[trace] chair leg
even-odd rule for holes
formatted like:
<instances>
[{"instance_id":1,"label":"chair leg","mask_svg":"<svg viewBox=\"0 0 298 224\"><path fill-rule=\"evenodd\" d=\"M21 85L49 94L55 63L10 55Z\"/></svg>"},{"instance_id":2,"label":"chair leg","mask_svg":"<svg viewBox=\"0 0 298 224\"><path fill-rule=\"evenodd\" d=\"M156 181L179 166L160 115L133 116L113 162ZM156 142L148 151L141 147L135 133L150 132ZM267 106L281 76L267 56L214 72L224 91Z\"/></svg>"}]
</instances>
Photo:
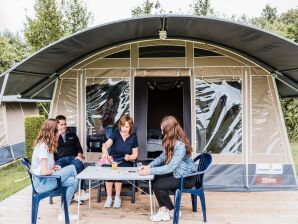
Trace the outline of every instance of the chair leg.
<instances>
[{"instance_id":1,"label":"chair leg","mask_svg":"<svg viewBox=\"0 0 298 224\"><path fill-rule=\"evenodd\" d=\"M51 195L49 198L49 204L53 204L53 197Z\"/></svg>"},{"instance_id":2,"label":"chair leg","mask_svg":"<svg viewBox=\"0 0 298 224\"><path fill-rule=\"evenodd\" d=\"M66 198L66 188L63 188L62 191L62 195L61 200L63 201L64 213L65 220L65 224L70 224L69 215L68 206Z\"/></svg>"},{"instance_id":3,"label":"chair leg","mask_svg":"<svg viewBox=\"0 0 298 224\"><path fill-rule=\"evenodd\" d=\"M97 203L100 203L101 199L101 195L102 195L101 189L103 182L100 182L98 188L97 201Z\"/></svg>"},{"instance_id":4,"label":"chair leg","mask_svg":"<svg viewBox=\"0 0 298 224\"><path fill-rule=\"evenodd\" d=\"M207 221L206 214L206 209L205 198L204 191L203 191L199 193L199 195L201 203L202 210L204 223L208 222Z\"/></svg>"},{"instance_id":5,"label":"chair leg","mask_svg":"<svg viewBox=\"0 0 298 224\"><path fill-rule=\"evenodd\" d=\"M197 195L192 195L191 193L192 206L193 212L197 212Z\"/></svg>"},{"instance_id":6,"label":"chair leg","mask_svg":"<svg viewBox=\"0 0 298 224\"><path fill-rule=\"evenodd\" d=\"M181 194L182 194L180 190L178 189L177 189L175 194L175 198L174 211L173 224L179 224L179 215L181 200Z\"/></svg>"},{"instance_id":7,"label":"chair leg","mask_svg":"<svg viewBox=\"0 0 298 224\"><path fill-rule=\"evenodd\" d=\"M135 203L135 194L136 190L135 185L136 187L136 181L133 181L132 191L131 195L132 193L131 198L131 203Z\"/></svg>"},{"instance_id":8,"label":"chair leg","mask_svg":"<svg viewBox=\"0 0 298 224\"><path fill-rule=\"evenodd\" d=\"M41 201L36 197L32 197L32 207L31 218L32 224L36 224L37 222L37 217L39 205L39 201Z\"/></svg>"}]
</instances>

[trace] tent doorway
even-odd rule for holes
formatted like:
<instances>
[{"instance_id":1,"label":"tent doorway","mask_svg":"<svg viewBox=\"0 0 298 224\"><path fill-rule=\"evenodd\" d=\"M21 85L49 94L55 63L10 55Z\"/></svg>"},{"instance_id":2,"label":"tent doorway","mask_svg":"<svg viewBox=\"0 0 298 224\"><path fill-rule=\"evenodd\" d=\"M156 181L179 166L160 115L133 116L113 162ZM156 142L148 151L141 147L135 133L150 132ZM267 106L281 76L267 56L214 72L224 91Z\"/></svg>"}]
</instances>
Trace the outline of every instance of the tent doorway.
<instances>
[{"instance_id":1,"label":"tent doorway","mask_svg":"<svg viewBox=\"0 0 298 224\"><path fill-rule=\"evenodd\" d=\"M135 123L137 127L140 153L140 158L145 159L150 158L154 158L160 154L162 150L161 144L162 138L160 127L160 122L164 116L171 115L176 117L190 139L191 135L190 128L191 124L190 103L190 81L189 77L159 77L151 78L137 77L135 80L135 106L134 104Z\"/></svg>"}]
</instances>

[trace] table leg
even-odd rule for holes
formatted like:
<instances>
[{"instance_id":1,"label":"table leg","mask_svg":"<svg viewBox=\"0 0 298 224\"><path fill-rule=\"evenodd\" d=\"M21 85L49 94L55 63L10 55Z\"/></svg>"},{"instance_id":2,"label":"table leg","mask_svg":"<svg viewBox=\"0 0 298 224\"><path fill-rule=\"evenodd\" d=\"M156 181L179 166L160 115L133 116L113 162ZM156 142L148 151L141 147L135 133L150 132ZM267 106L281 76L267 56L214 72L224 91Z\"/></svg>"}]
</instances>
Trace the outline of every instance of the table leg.
<instances>
[{"instance_id":1,"label":"table leg","mask_svg":"<svg viewBox=\"0 0 298 224\"><path fill-rule=\"evenodd\" d=\"M91 179L89 179L89 213L91 209Z\"/></svg>"},{"instance_id":2,"label":"table leg","mask_svg":"<svg viewBox=\"0 0 298 224\"><path fill-rule=\"evenodd\" d=\"M79 223L80 213L80 203L81 189L81 179L79 179L79 188L78 193L79 197L78 204L78 208L77 217L78 215L77 223Z\"/></svg>"},{"instance_id":3,"label":"table leg","mask_svg":"<svg viewBox=\"0 0 298 224\"><path fill-rule=\"evenodd\" d=\"M151 218L153 214L152 199L151 183L151 180L149 180L149 190L150 204L150 218Z\"/></svg>"}]
</instances>

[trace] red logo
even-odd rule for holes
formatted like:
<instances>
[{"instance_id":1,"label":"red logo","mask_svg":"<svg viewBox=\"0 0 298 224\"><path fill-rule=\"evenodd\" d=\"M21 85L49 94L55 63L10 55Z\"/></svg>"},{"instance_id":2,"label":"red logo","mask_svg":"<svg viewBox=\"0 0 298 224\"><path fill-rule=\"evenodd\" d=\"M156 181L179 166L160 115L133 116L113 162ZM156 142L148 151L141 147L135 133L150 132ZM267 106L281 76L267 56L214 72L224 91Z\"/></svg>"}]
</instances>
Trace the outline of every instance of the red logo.
<instances>
[{"instance_id":1,"label":"red logo","mask_svg":"<svg viewBox=\"0 0 298 224\"><path fill-rule=\"evenodd\" d=\"M277 177L269 177L261 176L257 176L256 179L256 185L281 185L283 182L283 178L279 176Z\"/></svg>"}]
</instances>

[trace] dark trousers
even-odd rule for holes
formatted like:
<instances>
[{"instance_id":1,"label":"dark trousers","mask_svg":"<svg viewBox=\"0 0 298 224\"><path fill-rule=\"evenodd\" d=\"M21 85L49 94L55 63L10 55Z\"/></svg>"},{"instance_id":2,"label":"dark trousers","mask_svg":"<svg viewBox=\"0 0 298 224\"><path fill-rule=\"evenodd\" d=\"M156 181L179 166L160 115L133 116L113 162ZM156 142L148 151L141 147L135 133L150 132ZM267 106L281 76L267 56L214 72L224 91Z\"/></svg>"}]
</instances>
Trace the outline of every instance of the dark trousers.
<instances>
[{"instance_id":1,"label":"dark trousers","mask_svg":"<svg viewBox=\"0 0 298 224\"><path fill-rule=\"evenodd\" d=\"M79 160L75 159L75 156L66 156L68 157L63 157L58 159L56 162L56 164L62 166L60 167L64 167L70 165L74 165L76 169L77 173L78 174L84 170L84 168L85 168L83 163ZM81 182L81 189L84 189L85 191L85 182L83 179Z\"/></svg>"},{"instance_id":2,"label":"dark trousers","mask_svg":"<svg viewBox=\"0 0 298 224\"><path fill-rule=\"evenodd\" d=\"M180 178L174 178L173 173L168 173L170 174L159 175L155 175L155 179L153 181L153 190L155 194L160 207L166 206L165 207L169 210L173 210L174 206L170 198L170 191L174 191L175 193L175 190L180 188ZM185 179L184 184L184 188L191 188L195 185L196 179L196 177L189 177Z\"/></svg>"}]
</instances>

